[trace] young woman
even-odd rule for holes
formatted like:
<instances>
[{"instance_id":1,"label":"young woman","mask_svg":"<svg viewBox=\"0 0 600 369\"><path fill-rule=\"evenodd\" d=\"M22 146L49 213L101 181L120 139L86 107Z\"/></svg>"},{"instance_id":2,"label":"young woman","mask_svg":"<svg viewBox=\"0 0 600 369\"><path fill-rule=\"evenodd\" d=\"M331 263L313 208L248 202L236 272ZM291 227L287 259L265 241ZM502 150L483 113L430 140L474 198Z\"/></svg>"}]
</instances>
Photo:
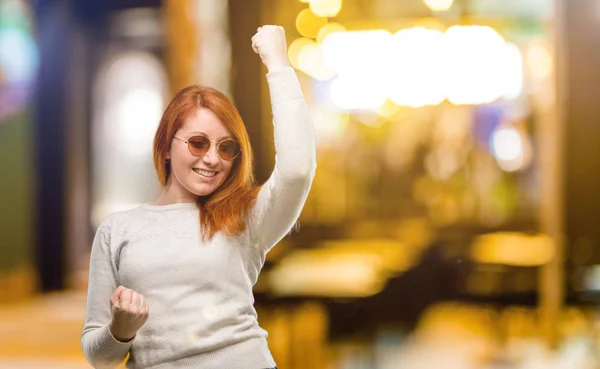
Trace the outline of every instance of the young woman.
<instances>
[{"instance_id":1,"label":"young woman","mask_svg":"<svg viewBox=\"0 0 600 369\"><path fill-rule=\"evenodd\" d=\"M254 185L252 171L252 153L246 129L237 110L224 95L211 88L192 86L179 91L167 107L156 133L154 144L154 160L158 177L165 189L154 203L106 216L98 228L92 247L85 323L81 339L82 349L90 363L97 368L118 366L129 353L128 368L153 368L257 369L272 368L276 365L268 349L266 332L258 325L252 290L269 250L285 236L297 220L308 194L316 168L315 135L307 107L297 78L288 61L284 28L276 26L261 26L252 39L252 47L267 67L274 125L276 163L272 175L261 188Z\"/></svg>"}]
</instances>

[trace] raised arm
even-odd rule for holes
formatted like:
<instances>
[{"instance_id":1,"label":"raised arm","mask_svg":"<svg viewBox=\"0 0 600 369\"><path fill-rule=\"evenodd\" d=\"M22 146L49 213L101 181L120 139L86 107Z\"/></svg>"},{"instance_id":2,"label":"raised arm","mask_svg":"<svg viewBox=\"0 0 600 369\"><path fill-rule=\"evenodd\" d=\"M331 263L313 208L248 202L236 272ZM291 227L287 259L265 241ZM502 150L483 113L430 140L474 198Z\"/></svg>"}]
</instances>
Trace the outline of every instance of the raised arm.
<instances>
[{"instance_id":1,"label":"raised arm","mask_svg":"<svg viewBox=\"0 0 600 369\"><path fill-rule=\"evenodd\" d=\"M316 168L316 140L312 121L298 79L287 58L287 47L283 28L276 26L265 26L260 28L252 40L253 49L258 53L269 71L267 77L270 93L273 117L276 158L273 172L259 193L251 214L250 230L255 242L263 251L268 251L288 233L299 217L309 192Z\"/></svg>"}]
</instances>

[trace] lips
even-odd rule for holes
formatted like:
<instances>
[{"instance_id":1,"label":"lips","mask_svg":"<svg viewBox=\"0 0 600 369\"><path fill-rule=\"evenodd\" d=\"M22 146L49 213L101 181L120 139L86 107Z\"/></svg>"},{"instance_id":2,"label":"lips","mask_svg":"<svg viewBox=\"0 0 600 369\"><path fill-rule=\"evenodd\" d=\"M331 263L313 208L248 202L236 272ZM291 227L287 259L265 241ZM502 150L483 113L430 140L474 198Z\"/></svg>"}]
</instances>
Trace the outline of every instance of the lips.
<instances>
[{"instance_id":1,"label":"lips","mask_svg":"<svg viewBox=\"0 0 600 369\"><path fill-rule=\"evenodd\" d=\"M216 171L205 170L203 169L197 168L193 168L193 171L197 174L201 176L206 178L210 178L214 177L219 173Z\"/></svg>"}]
</instances>

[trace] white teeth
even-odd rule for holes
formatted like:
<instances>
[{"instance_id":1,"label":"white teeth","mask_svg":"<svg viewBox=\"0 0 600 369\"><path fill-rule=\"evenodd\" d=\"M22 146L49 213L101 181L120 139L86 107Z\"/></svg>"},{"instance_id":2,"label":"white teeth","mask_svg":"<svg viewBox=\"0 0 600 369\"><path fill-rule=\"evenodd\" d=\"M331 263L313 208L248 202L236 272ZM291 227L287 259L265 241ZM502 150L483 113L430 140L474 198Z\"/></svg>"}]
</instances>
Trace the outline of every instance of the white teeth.
<instances>
[{"instance_id":1,"label":"white teeth","mask_svg":"<svg viewBox=\"0 0 600 369\"><path fill-rule=\"evenodd\" d=\"M197 173L203 176L208 177L213 177L218 173L216 172L211 172L198 169L194 168L193 170Z\"/></svg>"}]
</instances>

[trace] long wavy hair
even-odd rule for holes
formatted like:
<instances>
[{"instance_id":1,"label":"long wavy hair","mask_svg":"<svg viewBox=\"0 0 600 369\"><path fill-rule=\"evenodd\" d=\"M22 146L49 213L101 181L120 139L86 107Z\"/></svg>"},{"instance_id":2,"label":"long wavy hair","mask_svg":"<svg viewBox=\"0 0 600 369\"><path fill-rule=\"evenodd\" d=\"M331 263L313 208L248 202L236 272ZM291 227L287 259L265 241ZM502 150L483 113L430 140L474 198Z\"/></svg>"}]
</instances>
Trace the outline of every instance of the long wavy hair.
<instances>
[{"instance_id":1,"label":"long wavy hair","mask_svg":"<svg viewBox=\"0 0 600 369\"><path fill-rule=\"evenodd\" d=\"M199 212L201 235L204 240L212 239L217 232L221 231L228 235L238 234L246 229L246 217L251 206L255 200L260 187L255 184L253 169L253 156L248 134L244 123L236 107L224 94L212 88L198 85L193 85L178 91L166 108L156 132L153 146L154 164L161 186L166 186L170 173L170 164L165 162L174 135L181 127L187 118L193 115L201 108L209 109L217 116L241 147L241 152L234 160L230 173L222 185L212 193L206 196L199 196L196 202Z\"/></svg>"}]
</instances>

